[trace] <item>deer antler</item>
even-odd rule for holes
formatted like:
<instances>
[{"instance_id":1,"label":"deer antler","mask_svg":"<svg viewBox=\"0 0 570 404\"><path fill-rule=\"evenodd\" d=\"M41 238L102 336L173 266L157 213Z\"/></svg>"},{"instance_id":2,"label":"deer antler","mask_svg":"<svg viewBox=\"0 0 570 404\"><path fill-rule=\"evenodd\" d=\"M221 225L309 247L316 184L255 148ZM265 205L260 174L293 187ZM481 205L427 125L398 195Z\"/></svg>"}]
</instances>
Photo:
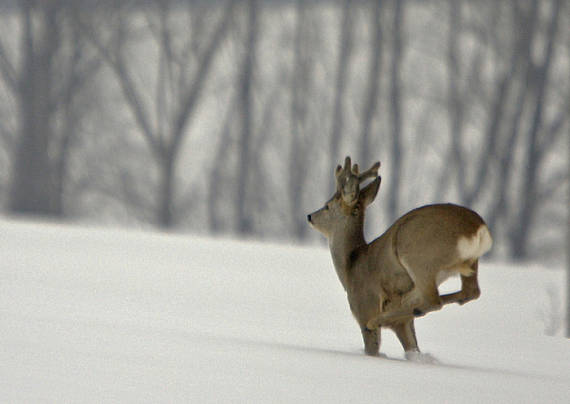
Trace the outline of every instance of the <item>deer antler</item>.
<instances>
[{"instance_id":1,"label":"deer antler","mask_svg":"<svg viewBox=\"0 0 570 404\"><path fill-rule=\"evenodd\" d=\"M355 175L356 173L358 176L359 183L361 183L368 178L376 178L378 175L378 171L380 167L381 163L379 162L375 162L373 166L366 171L360 174L359 175L358 172L358 166L357 164L353 165L356 167Z\"/></svg>"},{"instance_id":2,"label":"deer antler","mask_svg":"<svg viewBox=\"0 0 570 404\"><path fill-rule=\"evenodd\" d=\"M337 188L337 192L339 192L344 202L350 206L355 204L358 199L360 184L368 178L375 178L378 174L378 170L380 166L380 162L376 162L371 168L362 173L359 173L359 168L357 164L351 165L351 159L348 155L345 159L344 168L338 165L335 172Z\"/></svg>"}]
</instances>

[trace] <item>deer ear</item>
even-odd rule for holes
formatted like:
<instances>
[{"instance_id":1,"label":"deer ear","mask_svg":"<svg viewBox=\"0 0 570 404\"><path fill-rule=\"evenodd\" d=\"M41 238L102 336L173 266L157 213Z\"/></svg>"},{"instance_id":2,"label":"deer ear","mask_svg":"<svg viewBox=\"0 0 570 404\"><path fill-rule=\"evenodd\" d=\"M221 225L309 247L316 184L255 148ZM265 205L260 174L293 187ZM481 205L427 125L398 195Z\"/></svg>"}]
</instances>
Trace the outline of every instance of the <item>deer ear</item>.
<instances>
[{"instance_id":1,"label":"deer ear","mask_svg":"<svg viewBox=\"0 0 570 404\"><path fill-rule=\"evenodd\" d=\"M360 191L359 196L360 201L362 202L364 207L367 207L375 198L379 190L380 185L381 181L381 177L379 175L375 180L368 184L365 188Z\"/></svg>"}]
</instances>

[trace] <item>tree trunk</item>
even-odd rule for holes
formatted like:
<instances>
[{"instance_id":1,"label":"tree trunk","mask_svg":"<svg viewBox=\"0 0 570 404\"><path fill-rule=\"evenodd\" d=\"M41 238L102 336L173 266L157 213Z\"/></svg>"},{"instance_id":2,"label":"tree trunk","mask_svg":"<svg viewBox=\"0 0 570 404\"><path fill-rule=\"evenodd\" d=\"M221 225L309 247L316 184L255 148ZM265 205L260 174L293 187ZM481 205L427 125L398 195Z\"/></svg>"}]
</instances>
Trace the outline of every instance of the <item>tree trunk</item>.
<instances>
[{"instance_id":1,"label":"tree trunk","mask_svg":"<svg viewBox=\"0 0 570 404\"><path fill-rule=\"evenodd\" d=\"M522 206L512 234L511 254L514 259L524 260L529 257L528 245L529 245L530 232L533 227L535 218L538 198L538 171L542 158L541 150L538 146L538 137L542 124L544 107L547 95L546 89L552 60L554 56L554 45L557 34L560 17L561 0L556 0L553 7L548 31L545 55L542 63L536 71L535 83L534 87L536 92L535 101L535 107L526 145L525 164L522 198Z\"/></svg>"},{"instance_id":2,"label":"tree trunk","mask_svg":"<svg viewBox=\"0 0 570 404\"><path fill-rule=\"evenodd\" d=\"M157 218L159 227L165 229L171 229L175 223L174 216L174 208L173 204L174 200L174 170L177 153L171 151L169 152L165 152L160 167L160 182Z\"/></svg>"},{"instance_id":3,"label":"tree trunk","mask_svg":"<svg viewBox=\"0 0 570 404\"><path fill-rule=\"evenodd\" d=\"M455 177L459 192L463 198L465 194L465 168L463 158L462 146L464 113L464 108L459 88L461 75L459 61L461 59L459 41L461 33L461 25L462 7L461 1L449 0L449 24L447 56L448 62L448 96L447 96L449 116L449 123L451 142L451 160L453 168L456 173ZM449 169L444 170L449 174Z\"/></svg>"},{"instance_id":4,"label":"tree trunk","mask_svg":"<svg viewBox=\"0 0 570 404\"><path fill-rule=\"evenodd\" d=\"M352 52L352 18L354 6L352 0L344 0L344 4L342 12L340 44L336 76L335 93L330 140L330 157L331 161L329 173L331 179L330 186L331 191L335 189L335 179L333 173L339 161L344 157L339 155L340 142L343 129L343 114L345 91L348 79L350 57Z\"/></svg>"},{"instance_id":5,"label":"tree trunk","mask_svg":"<svg viewBox=\"0 0 570 404\"><path fill-rule=\"evenodd\" d=\"M23 64L19 84L20 133L14 159L9 198L9 210L14 213L35 214L55 216L62 216L62 206L58 202L53 174L48 153L52 127L51 116L51 74L53 59L58 45L56 14L56 9L47 5L45 9L33 4L33 1L22 1L23 35L22 46ZM35 7L39 7L39 28L35 30L33 14Z\"/></svg>"},{"instance_id":6,"label":"tree trunk","mask_svg":"<svg viewBox=\"0 0 570 404\"><path fill-rule=\"evenodd\" d=\"M307 33L309 26L307 15L308 11L306 1L302 0L296 0L296 23L293 46L294 51L293 60L293 69L290 86L291 93L290 114L290 137L288 179L288 194L291 223L291 234L297 239L304 239L307 232L307 224L302 211L302 199L305 190L307 166L310 160L312 149L308 144L307 140L310 136L307 127L308 108L307 100L310 95L311 76L310 78L312 44L306 42L309 40Z\"/></svg>"},{"instance_id":7,"label":"tree trunk","mask_svg":"<svg viewBox=\"0 0 570 404\"><path fill-rule=\"evenodd\" d=\"M217 234L224 230L219 213L218 202L222 197L221 192L224 188L222 184L223 178L223 170L225 167L224 161L226 161L231 144L232 124L235 118L235 104L232 97L229 98L229 105L224 120L224 124L221 131L219 144L213 161L213 165L210 176L210 185L208 188L208 210L209 226L210 230L213 234Z\"/></svg>"},{"instance_id":8,"label":"tree trunk","mask_svg":"<svg viewBox=\"0 0 570 404\"><path fill-rule=\"evenodd\" d=\"M370 153L370 135L373 119L377 110L379 98L382 51L382 31L381 20L382 0L375 0L373 6L373 11L371 14L371 25L372 29L370 53L370 68L367 83L368 81L367 92L365 98L361 129L358 161L363 168L368 167L371 162Z\"/></svg>"},{"instance_id":9,"label":"tree trunk","mask_svg":"<svg viewBox=\"0 0 570 404\"><path fill-rule=\"evenodd\" d=\"M402 37L404 18L403 14L404 0L394 2L393 36L392 49L391 78L390 97L392 146L391 151L391 183L388 204L388 214L392 222L398 217L400 208L399 195L401 183L401 176L403 158L402 141L402 114L401 79L400 77L403 48Z\"/></svg>"},{"instance_id":10,"label":"tree trunk","mask_svg":"<svg viewBox=\"0 0 570 404\"><path fill-rule=\"evenodd\" d=\"M237 220L236 227L239 234L250 234L253 230L253 225L251 216L248 207L248 201L250 173L249 174L250 162L251 140L253 128L253 90L253 72L255 63L258 31L258 0L248 0L247 5L247 27L248 27L245 50L240 78L240 100L239 104L241 107L241 134L240 138L237 174L238 178L236 192Z\"/></svg>"},{"instance_id":11,"label":"tree trunk","mask_svg":"<svg viewBox=\"0 0 570 404\"><path fill-rule=\"evenodd\" d=\"M567 198L567 218L566 241L566 266L567 264L566 273L566 337L570 339L570 187L568 187ZM567 154L567 173L569 179L570 177L570 147Z\"/></svg>"},{"instance_id":12,"label":"tree trunk","mask_svg":"<svg viewBox=\"0 0 570 404\"><path fill-rule=\"evenodd\" d=\"M523 34L514 39L514 45L510 59L510 67L504 74L500 82L498 94L495 104L508 102L507 94L512 86L514 92L510 105L514 104L510 126L504 132L506 139L501 150L494 153L498 156L499 167L497 175L498 181L495 202L489 213L487 223L491 229L495 228L500 218L507 219L507 194L511 188L514 155L513 151L520 136L524 122L524 111L531 92L530 85L533 79L533 69L531 65L531 48L534 42L537 20L537 10L538 2L534 1L527 15L519 15L513 11L515 24L524 27ZM502 132L496 133L489 129L486 136L499 136ZM496 113L492 114L494 120L501 118ZM498 125L491 124L489 128L495 126L498 131Z\"/></svg>"}]
</instances>

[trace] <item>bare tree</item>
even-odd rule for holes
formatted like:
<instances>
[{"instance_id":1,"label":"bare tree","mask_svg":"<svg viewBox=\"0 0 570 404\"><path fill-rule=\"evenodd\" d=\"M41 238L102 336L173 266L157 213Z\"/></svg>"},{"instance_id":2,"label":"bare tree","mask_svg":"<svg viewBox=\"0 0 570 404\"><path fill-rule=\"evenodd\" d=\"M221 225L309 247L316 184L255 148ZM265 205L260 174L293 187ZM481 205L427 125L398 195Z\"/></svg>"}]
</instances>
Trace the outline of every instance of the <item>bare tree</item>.
<instances>
[{"instance_id":1,"label":"bare tree","mask_svg":"<svg viewBox=\"0 0 570 404\"><path fill-rule=\"evenodd\" d=\"M507 195L513 181L514 161L514 155L513 150L522 130L525 108L530 91L531 77L533 70L531 64L531 49L536 31L536 8L539 3L535 2L529 11L514 7L512 9L512 20L516 30L516 35L519 39L514 41L509 71L508 75L503 76L501 83L501 88L509 85L514 87L513 91L514 95L511 97L513 108L509 125L504 127L503 131L492 135L504 137L505 141L501 145L499 141L495 153L498 160L498 166L496 196L488 216L488 223L491 228L496 226L500 218L506 218L508 201ZM504 51L500 46L495 52L499 53ZM511 81L519 81L512 84Z\"/></svg>"},{"instance_id":2,"label":"bare tree","mask_svg":"<svg viewBox=\"0 0 570 404\"><path fill-rule=\"evenodd\" d=\"M505 118L510 93L520 70L520 57L525 54L524 49L526 43L531 43L536 25L536 18L538 2L535 0L531 4L526 19L527 25L525 25L526 34L518 36L513 36L514 42L511 46L511 59L509 64L506 69L502 72L498 80L497 89L492 100L488 103L488 113L485 132L484 133L484 144L478 161L473 184L471 188L464 187L463 198L464 202L468 205L473 205L481 195L484 186L488 183L492 157L497 146L500 137L501 125Z\"/></svg>"},{"instance_id":3,"label":"bare tree","mask_svg":"<svg viewBox=\"0 0 570 404\"><path fill-rule=\"evenodd\" d=\"M59 36L56 20L59 6L51 2L38 9L41 33L34 32L34 14L35 2L29 0L21 2L21 7L23 27L21 76L17 81L20 115L20 134L14 161L13 175L11 184L9 208L12 212L33 213L56 215L61 213L55 205L55 189L51 174L48 150L48 144L51 134L49 95L52 93L50 75L55 54L57 50Z\"/></svg>"},{"instance_id":4,"label":"bare tree","mask_svg":"<svg viewBox=\"0 0 570 404\"><path fill-rule=\"evenodd\" d=\"M471 52L471 57L467 65L470 69L462 69L460 61L467 57L461 40L466 30L463 23L464 3L456 1L449 1L449 22L447 58L448 62L448 112L450 120L450 159L456 172L455 177L458 191L463 204L471 206L480 198L483 187L487 183L491 160L499 137L500 126L506 112L507 101L519 64L520 53L515 50L511 58L511 63L500 75L496 89L490 100L484 100L484 107L488 109L486 127L484 131L482 151L477 155L471 150L466 151L464 132L464 128L470 114L470 108L477 93L476 87L481 85L482 55L482 48L483 44L479 43L476 52ZM472 182L469 181L469 166L467 160L476 161ZM447 171L441 182L443 183L448 176Z\"/></svg>"},{"instance_id":5,"label":"bare tree","mask_svg":"<svg viewBox=\"0 0 570 404\"><path fill-rule=\"evenodd\" d=\"M0 73L17 100L18 120L18 133L12 154L13 166L9 194L9 211L16 213L29 213L56 216L64 216L64 198L69 158L72 148L79 136L81 122L88 110L87 104L78 97L84 92L101 65L85 50L85 43L77 30L74 6L62 0L37 1L33 0L20 0L19 5L21 32L19 55L20 63L10 60L6 47L0 41Z\"/></svg>"},{"instance_id":6,"label":"bare tree","mask_svg":"<svg viewBox=\"0 0 570 404\"><path fill-rule=\"evenodd\" d=\"M518 217L513 226L511 252L514 258L525 259L530 255L528 247L530 234L530 230L534 225L539 201L538 188L538 171L544 157L544 149L539 146L539 135L544 123L544 110L548 94L546 90L555 50L554 44L559 32L559 24L562 5L562 0L553 0L546 38L544 57L534 71L532 87L534 91L534 108L528 134L524 156L526 167L524 173L522 205L520 209Z\"/></svg>"},{"instance_id":7,"label":"bare tree","mask_svg":"<svg viewBox=\"0 0 570 404\"><path fill-rule=\"evenodd\" d=\"M449 158L453 163L458 190L462 203L471 206L489 196L483 191L492 186L494 194L489 203L488 223L492 227L510 228L505 235L509 238L509 254L514 258L525 259L531 254L528 244L544 195L553 193L568 178L562 173L553 175L541 184L538 175L542 163L557 142L567 114L559 112L567 109L567 101L560 108L548 100L549 75L557 47L555 46L562 4L553 0L547 5L538 1L520 2L516 0L506 6L475 9L465 3L450 0L447 62L448 70L447 111L449 115L451 136ZM466 145L465 128L474 125L482 128L478 151ZM488 63L493 66L492 74L485 77L482 73L481 56L486 52L492 57ZM550 111L559 111L550 122L546 122L544 111L547 105L553 105ZM516 148L524 151L522 168L516 160ZM512 196L512 188L521 184L522 192ZM536 50L542 47L544 56L537 61ZM446 169L442 174L442 184L451 174ZM471 40L471 46L469 51L461 44ZM480 91L487 86L489 91ZM477 18L482 11L482 18Z\"/></svg>"},{"instance_id":8,"label":"bare tree","mask_svg":"<svg viewBox=\"0 0 570 404\"><path fill-rule=\"evenodd\" d=\"M311 93L313 77L313 66L314 42L311 37L311 22L307 3L302 0L296 0L296 19L293 43L293 69L290 82L290 137L288 173L288 196L290 200L290 215L292 222L292 233L296 238L301 239L305 237L307 229L305 217L301 214L302 210L302 200L305 190L307 178L306 174L313 150L314 138L309 128L309 100Z\"/></svg>"},{"instance_id":9,"label":"bare tree","mask_svg":"<svg viewBox=\"0 0 570 404\"><path fill-rule=\"evenodd\" d=\"M158 48L158 63L156 74L154 98L146 93L149 87L146 83L138 85L131 65L127 56L129 33L129 18L134 14L130 4L118 4L116 10L117 19L114 32L108 42L104 41L101 34L92 26L83 26L103 58L107 61L120 85L124 98L138 128L150 150L159 170L159 183L155 193L157 197L156 206L156 222L160 227L169 228L175 224L175 182L176 165L180 155L181 146L187 134L187 128L195 111L217 51L229 27L236 0L229 0L217 24L212 31L206 34L205 27L201 22L200 10L192 9L193 3L189 3L188 17L191 30L190 38L180 47L175 47L173 43L175 34L172 30L173 23L170 19L181 5L169 0L155 0L147 14L148 26ZM200 38L205 35L209 35L205 45L199 46ZM189 69L194 72L189 81ZM147 99L152 99L150 106Z\"/></svg>"}]
</instances>

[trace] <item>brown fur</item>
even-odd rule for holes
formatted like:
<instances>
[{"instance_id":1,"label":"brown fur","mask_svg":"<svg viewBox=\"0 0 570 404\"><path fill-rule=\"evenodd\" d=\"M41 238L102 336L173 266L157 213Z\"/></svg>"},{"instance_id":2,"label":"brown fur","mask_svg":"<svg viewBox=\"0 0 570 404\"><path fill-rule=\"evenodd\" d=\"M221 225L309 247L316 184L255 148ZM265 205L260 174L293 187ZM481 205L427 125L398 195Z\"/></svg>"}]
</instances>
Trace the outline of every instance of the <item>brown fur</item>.
<instances>
[{"instance_id":1,"label":"brown fur","mask_svg":"<svg viewBox=\"0 0 570 404\"><path fill-rule=\"evenodd\" d=\"M378 355L380 343L380 327L390 328L395 332L407 353L419 352L413 323L414 317L439 309L445 304L466 302L478 298L480 293L477 281L478 257L489 249L491 240L486 225L478 214L466 208L450 204L427 205L413 210L401 217L382 235L369 244L364 241L363 229L365 208L374 200L380 185L380 177L376 177L369 185L356 193L356 200L348 205L340 189L323 208L308 216L310 224L327 237L336 272L346 292L351 310L360 326L367 355ZM448 295L440 296L437 289L438 283L453 274L461 274L462 290ZM464 244L463 250L457 248L460 239Z\"/></svg>"}]
</instances>

